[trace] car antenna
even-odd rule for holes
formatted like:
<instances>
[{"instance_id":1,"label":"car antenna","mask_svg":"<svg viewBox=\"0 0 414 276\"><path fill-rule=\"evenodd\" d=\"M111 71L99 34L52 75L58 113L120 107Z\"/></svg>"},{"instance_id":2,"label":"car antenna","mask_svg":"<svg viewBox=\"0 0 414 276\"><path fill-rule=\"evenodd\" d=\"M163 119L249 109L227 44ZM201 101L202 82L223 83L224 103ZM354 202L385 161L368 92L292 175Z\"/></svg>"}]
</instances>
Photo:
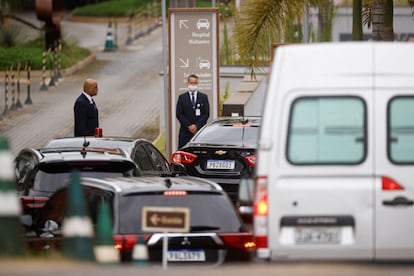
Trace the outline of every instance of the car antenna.
<instances>
[{"instance_id":1,"label":"car antenna","mask_svg":"<svg viewBox=\"0 0 414 276\"><path fill-rule=\"evenodd\" d=\"M168 178L165 179L165 184L167 188L170 188L172 185L172 183L170 179Z\"/></svg>"},{"instance_id":2,"label":"car antenna","mask_svg":"<svg viewBox=\"0 0 414 276\"><path fill-rule=\"evenodd\" d=\"M246 119L243 112L242 119L242 123L243 125L248 123L249 120L248 119L247 117Z\"/></svg>"},{"instance_id":3,"label":"car antenna","mask_svg":"<svg viewBox=\"0 0 414 276\"><path fill-rule=\"evenodd\" d=\"M89 146L90 142L86 140L86 136L84 136L84 140L83 147L85 148Z\"/></svg>"}]
</instances>

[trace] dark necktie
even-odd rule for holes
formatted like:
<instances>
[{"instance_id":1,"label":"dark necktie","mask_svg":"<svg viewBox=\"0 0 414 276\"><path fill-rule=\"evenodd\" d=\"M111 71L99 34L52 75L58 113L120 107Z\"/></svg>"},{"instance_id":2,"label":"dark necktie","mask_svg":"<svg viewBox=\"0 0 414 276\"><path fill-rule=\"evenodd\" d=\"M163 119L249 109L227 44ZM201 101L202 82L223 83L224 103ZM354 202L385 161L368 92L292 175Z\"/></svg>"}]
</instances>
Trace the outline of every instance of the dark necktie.
<instances>
[{"instance_id":1,"label":"dark necktie","mask_svg":"<svg viewBox=\"0 0 414 276\"><path fill-rule=\"evenodd\" d=\"M191 101L193 106L195 106L195 103L194 92L191 92Z\"/></svg>"},{"instance_id":2,"label":"dark necktie","mask_svg":"<svg viewBox=\"0 0 414 276\"><path fill-rule=\"evenodd\" d=\"M92 103L95 109L97 109L96 105L93 99L91 99L92 101Z\"/></svg>"}]
</instances>

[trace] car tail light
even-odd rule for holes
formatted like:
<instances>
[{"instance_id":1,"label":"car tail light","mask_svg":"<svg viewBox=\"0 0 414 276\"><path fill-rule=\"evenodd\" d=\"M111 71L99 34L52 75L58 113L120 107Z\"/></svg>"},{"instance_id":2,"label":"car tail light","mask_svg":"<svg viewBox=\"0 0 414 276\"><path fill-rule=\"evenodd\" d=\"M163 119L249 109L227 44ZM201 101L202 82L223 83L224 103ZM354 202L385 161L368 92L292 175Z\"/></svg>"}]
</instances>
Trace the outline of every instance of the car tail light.
<instances>
[{"instance_id":1,"label":"car tail light","mask_svg":"<svg viewBox=\"0 0 414 276\"><path fill-rule=\"evenodd\" d=\"M21 197L21 201L23 210L38 209L43 207L48 200L50 198L46 197Z\"/></svg>"},{"instance_id":2,"label":"car tail light","mask_svg":"<svg viewBox=\"0 0 414 276\"><path fill-rule=\"evenodd\" d=\"M219 235L227 246L236 248L243 249L246 251L250 251L254 250L256 246L253 237L253 235L249 233L220 233Z\"/></svg>"},{"instance_id":3,"label":"car tail light","mask_svg":"<svg viewBox=\"0 0 414 276\"><path fill-rule=\"evenodd\" d=\"M245 159L247 163L251 166L255 166L256 164L256 154L248 156L246 156Z\"/></svg>"},{"instance_id":4,"label":"car tail light","mask_svg":"<svg viewBox=\"0 0 414 276\"><path fill-rule=\"evenodd\" d=\"M268 206L267 183L268 179L264 176L257 176L255 180L256 180L255 200L254 205L254 234L255 236L256 248L267 248L268 220Z\"/></svg>"},{"instance_id":5,"label":"car tail light","mask_svg":"<svg viewBox=\"0 0 414 276\"><path fill-rule=\"evenodd\" d=\"M119 251L129 250L133 250L134 246L137 244L138 238L140 236L134 235L114 235L114 248ZM145 241L147 241L148 240L150 235L147 235L143 236Z\"/></svg>"},{"instance_id":6,"label":"car tail light","mask_svg":"<svg viewBox=\"0 0 414 276\"><path fill-rule=\"evenodd\" d=\"M404 190L404 187L394 180L388 177L384 176L382 178L382 190L387 191Z\"/></svg>"},{"instance_id":7,"label":"car tail light","mask_svg":"<svg viewBox=\"0 0 414 276\"><path fill-rule=\"evenodd\" d=\"M194 162L196 160L197 156L197 155L190 153L182 151L176 151L172 156L172 162L177 163L186 164L190 164Z\"/></svg>"}]
</instances>

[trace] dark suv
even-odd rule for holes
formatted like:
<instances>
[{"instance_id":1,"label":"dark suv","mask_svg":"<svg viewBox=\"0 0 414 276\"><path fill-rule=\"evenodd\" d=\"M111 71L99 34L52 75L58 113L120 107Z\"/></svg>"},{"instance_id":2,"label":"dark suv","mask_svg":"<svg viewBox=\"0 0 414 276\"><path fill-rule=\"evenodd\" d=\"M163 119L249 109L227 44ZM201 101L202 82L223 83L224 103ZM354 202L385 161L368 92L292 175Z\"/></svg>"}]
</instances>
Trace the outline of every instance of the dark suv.
<instances>
[{"instance_id":1,"label":"dark suv","mask_svg":"<svg viewBox=\"0 0 414 276\"><path fill-rule=\"evenodd\" d=\"M172 161L184 164L186 171L189 175L210 179L220 184L227 193L233 202L237 202L239 185L240 181L244 178L253 178L256 161L256 151L261 119L258 117L220 117L210 122L203 127L198 132L187 144L172 155Z\"/></svg>"},{"instance_id":2,"label":"dark suv","mask_svg":"<svg viewBox=\"0 0 414 276\"><path fill-rule=\"evenodd\" d=\"M213 182L207 180L189 176L177 177L165 177L143 176L128 178L123 177L99 179L89 178L82 178L81 182L88 210L93 224L96 228L98 205L104 201L108 203L112 212L114 247L118 249L122 262L131 262L133 250L138 238L145 240L148 248L150 262L161 262L163 254L163 237L167 234L168 242L167 260L172 263L211 264L217 264L233 261L247 261L251 260L255 245L251 233L247 230L229 199L220 186ZM64 187L54 194L34 219L33 228L38 235L27 239L28 244L43 248L60 248L62 244L61 228L64 223L65 211L62 207L68 205L67 198L68 188ZM164 233L162 229L173 223L168 221L168 217L164 214L145 212L145 210L165 210L165 208L174 210L181 209L188 210L188 224L189 232ZM51 229L47 226L56 225L57 229ZM159 224L166 224L160 228L154 228ZM147 220L153 223L150 229Z\"/></svg>"}]
</instances>

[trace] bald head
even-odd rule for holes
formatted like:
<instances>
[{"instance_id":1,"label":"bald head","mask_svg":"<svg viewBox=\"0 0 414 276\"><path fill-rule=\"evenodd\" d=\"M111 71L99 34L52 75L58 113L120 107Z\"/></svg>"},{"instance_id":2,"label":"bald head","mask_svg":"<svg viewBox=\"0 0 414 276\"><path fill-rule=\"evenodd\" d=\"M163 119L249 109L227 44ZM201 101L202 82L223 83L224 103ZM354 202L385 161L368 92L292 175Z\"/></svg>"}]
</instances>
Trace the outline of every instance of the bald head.
<instances>
[{"instance_id":1,"label":"bald head","mask_svg":"<svg viewBox=\"0 0 414 276\"><path fill-rule=\"evenodd\" d=\"M89 79L85 79L83 87L84 92L91 96L93 96L97 95L98 91L98 87L97 82L95 79L93 79L87 78Z\"/></svg>"}]
</instances>

